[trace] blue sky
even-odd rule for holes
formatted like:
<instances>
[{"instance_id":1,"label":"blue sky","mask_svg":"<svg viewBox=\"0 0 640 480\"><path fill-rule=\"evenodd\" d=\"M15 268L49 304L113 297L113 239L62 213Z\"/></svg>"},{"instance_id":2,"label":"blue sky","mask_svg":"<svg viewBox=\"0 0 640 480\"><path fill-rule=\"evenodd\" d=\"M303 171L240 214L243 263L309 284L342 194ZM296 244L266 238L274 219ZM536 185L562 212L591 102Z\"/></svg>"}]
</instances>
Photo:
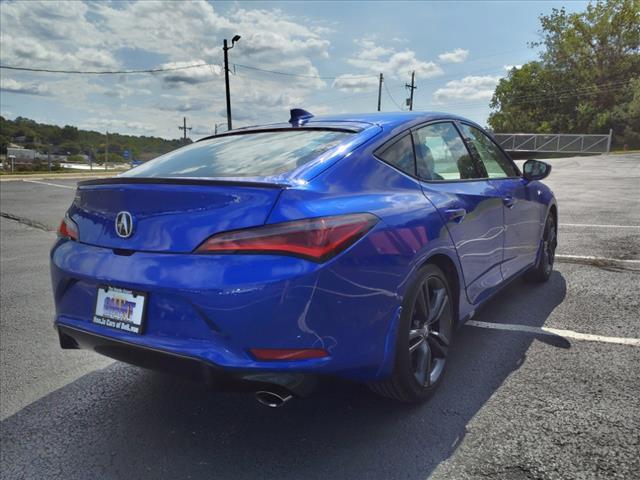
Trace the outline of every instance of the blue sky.
<instances>
[{"instance_id":1,"label":"blue sky","mask_svg":"<svg viewBox=\"0 0 640 480\"><path fill-rule=\"evenodd\" d=\"M569 11L582 11L588 2L577 1L487 2L208 2L204 1L166 2L62 2L2 1L0 11L0 55L3 65L42 68L84 70L124 70L209 64L201 67L158 74L98 75L50 74L0 70L0 113L6 117L25 116L43 122L93 129L175 138L181 135L177 127L186 115L193 139L212 133L215 124L225 122L224 85L221 42L237 33L243 37L230 54L231 62L237 64L231 83L234 126L287 120L289 107L303 107L317 114L375 111L377 104L377 77L381 71L385 77L381 109L392 112L404 107L411 71L416 71L415 110L451 111L484 124L489 111L488 103L495 85L508 69L536 58L538 53L527 44L539 38L539 15L563 6ZM290 73L298 76L282 76L245 67Z\"/></svg>"}]
</instances>

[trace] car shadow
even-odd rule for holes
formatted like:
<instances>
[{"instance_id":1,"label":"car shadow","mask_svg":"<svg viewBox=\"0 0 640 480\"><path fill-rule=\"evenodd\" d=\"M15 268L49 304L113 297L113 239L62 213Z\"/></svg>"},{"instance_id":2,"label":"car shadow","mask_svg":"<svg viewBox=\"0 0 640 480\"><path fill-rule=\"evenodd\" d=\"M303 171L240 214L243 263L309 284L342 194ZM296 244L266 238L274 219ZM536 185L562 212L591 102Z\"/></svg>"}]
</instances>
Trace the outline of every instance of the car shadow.
<instances>
[{"instance_id":1,"label":"car shadow","mask_svg":"<svg viewBox=\"0 0 640 480\"><path fill-rule=\"evenodd\" d=\"M345 478L424 479L453 454L465 437L467 425L510 374L525 362L528 348L537 339L565 349L571 346L564 338L518 332L503 331L466 326L458 330L444 383L427 404L412 407L377 397L364 386L338 381L326 382L313 397L293 401L279 409L269 409L256 403L252 396L211 392L199 384L117 363L87 375L29 405L1 423L1 471L9 478L128 478L252 478ZM477 321L541 326L566 295L566 281L557 271L545 285L530 285L518 279L477 314Z\"/></svg>"}]
</instances>

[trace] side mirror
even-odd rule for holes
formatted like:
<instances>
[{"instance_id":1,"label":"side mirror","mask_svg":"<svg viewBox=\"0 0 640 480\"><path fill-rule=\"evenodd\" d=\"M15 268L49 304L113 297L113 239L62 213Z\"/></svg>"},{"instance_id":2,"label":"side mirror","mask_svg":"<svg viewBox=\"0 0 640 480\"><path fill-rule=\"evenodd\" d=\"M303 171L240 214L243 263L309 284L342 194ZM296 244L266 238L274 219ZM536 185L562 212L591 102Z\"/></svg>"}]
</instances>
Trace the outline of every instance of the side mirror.
<instances>
[{"instance_id":1,"label":"side mirror","mask_svg":"<svg viewBox=\"0 0 640 480\"><path fill-rule=\"evenodd\" d=\"M541 161L531 159L526 161L523 166L523 177L527 180L531 181L536 180L541 180L545 178L550 174L552 167L551 165Z\"/></svg>"}]
</instances>

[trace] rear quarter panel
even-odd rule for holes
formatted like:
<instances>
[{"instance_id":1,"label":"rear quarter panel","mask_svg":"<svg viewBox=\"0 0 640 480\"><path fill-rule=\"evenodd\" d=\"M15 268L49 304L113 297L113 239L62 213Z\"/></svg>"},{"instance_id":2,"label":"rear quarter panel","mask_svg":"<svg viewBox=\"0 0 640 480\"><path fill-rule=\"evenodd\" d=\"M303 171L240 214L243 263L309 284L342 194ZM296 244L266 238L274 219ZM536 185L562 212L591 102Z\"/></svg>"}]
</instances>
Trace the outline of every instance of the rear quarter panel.
<instances>
[{"instance_id":1,"label":"rear quarter panel","mask_svg":"<svg viewBox=\"0 0 640 480\"><path fill-rule=\"evenodd\" d=\"M320 274L308 317L312 323L333 321L346 325L354 334L353 345L371 352L383 352L383 357L377 360L381 366L376 375L388 374L392 367L395 349L395 339L399 310L405 293L418 268L435 254L447 255L456 267L458 278L462 278L453 245L439 213L425 197L418 182L371 156L376 145L371 146L347 156L308 184L283 191L267 222L274 223L303 218L362 212L374 213L380 220L375 229L366 236L362 245L357 244L324 267ZM375 360L365 352L366 362ZM366 337L370 339L365 346L361 345Z\"/></svg>"}]
</instances>

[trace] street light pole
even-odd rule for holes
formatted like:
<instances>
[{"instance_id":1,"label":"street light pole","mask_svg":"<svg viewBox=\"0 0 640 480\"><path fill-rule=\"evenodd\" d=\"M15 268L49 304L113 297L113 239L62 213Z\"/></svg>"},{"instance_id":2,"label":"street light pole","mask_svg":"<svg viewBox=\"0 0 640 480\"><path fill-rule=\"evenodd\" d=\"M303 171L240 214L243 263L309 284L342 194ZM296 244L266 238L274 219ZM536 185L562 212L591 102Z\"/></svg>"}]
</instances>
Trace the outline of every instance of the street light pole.
<instances>
[{"instance_id":1,"label":"street light pole","mask_svg":"<svg viewBox=\"0 0 640 480\"><path fill-rule=\"evenodd\" d=\"M232 118L231 111L230 92L229 73L228 54L228 50L232 49L235 43L241 38L239 35L235 35L232 39L230 48L228 45L227 39L224 39L223 44L225 77L226 97L227 121L228 131L232 130Z\"/></svg>"}]
</instances>

